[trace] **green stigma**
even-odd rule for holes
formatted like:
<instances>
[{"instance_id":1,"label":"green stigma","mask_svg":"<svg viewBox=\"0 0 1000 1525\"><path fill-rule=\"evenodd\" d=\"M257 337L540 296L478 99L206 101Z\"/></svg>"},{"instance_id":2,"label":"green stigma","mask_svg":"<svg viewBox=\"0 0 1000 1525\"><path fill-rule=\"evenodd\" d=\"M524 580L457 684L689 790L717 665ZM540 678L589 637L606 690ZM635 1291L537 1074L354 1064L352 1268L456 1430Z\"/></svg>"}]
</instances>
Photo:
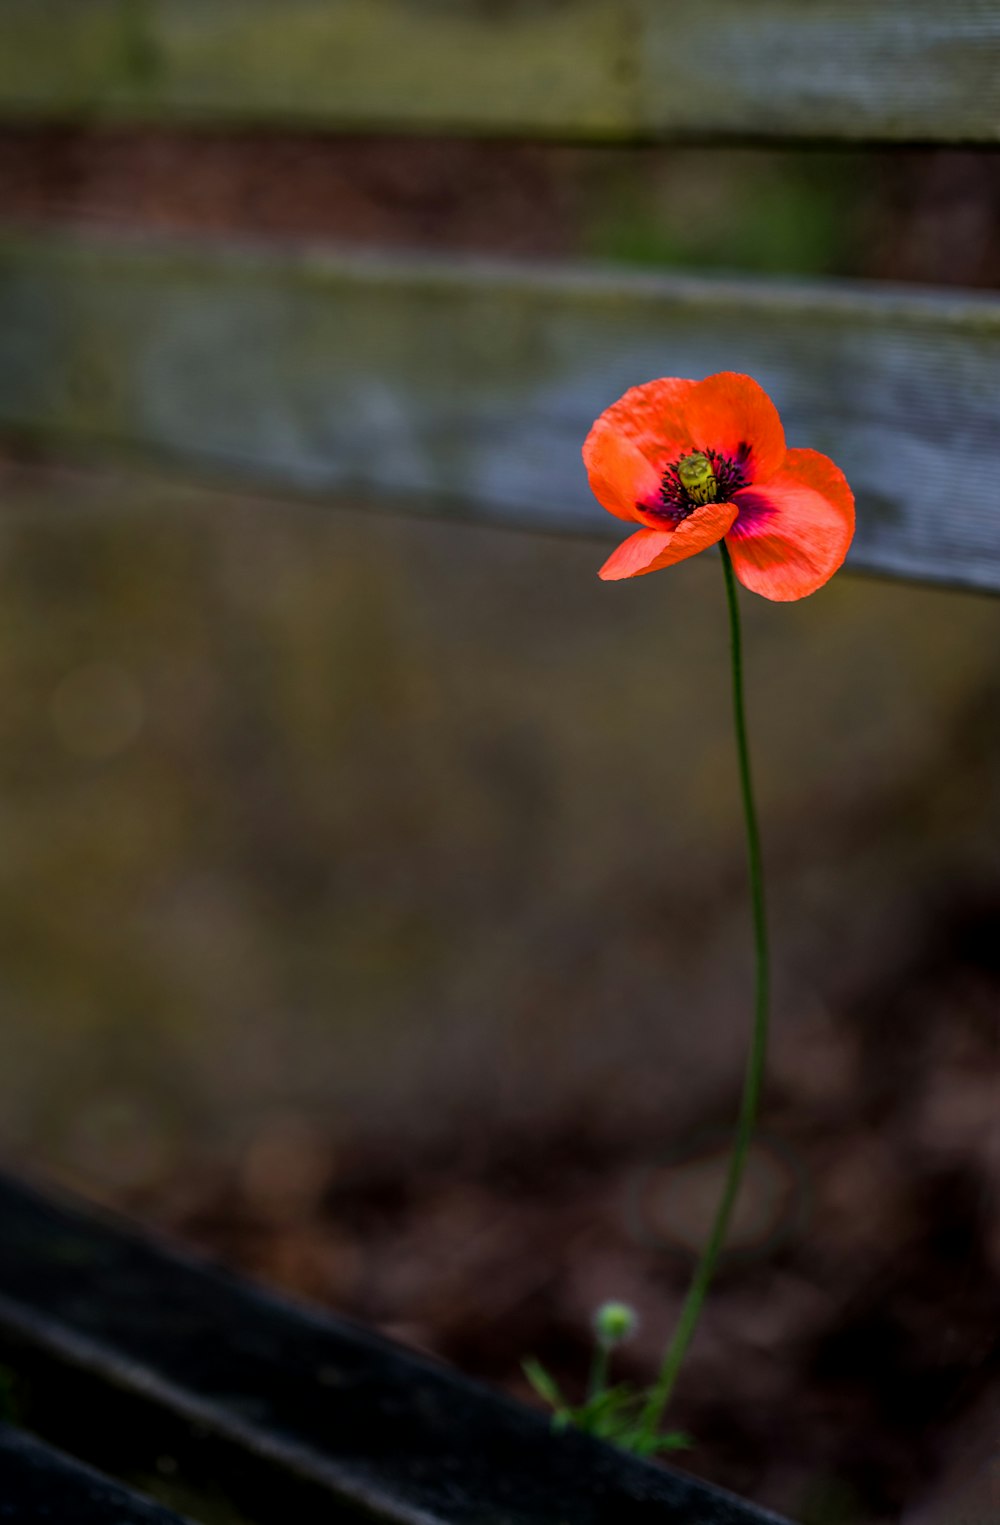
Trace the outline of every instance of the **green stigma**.
<instances>
[{"instance_id":1,"label":"green stigma","mask_svg":"<svg viewBox=\"0 0 1000 1525\"><path fill-rule=\"evenodd\" d=\"M696 504L705 504L716 500L717 482L711 463L705 454L697 452L679 459L676 467L677 475L682 486L690 499Z\"/></svg>"}]
</instances>

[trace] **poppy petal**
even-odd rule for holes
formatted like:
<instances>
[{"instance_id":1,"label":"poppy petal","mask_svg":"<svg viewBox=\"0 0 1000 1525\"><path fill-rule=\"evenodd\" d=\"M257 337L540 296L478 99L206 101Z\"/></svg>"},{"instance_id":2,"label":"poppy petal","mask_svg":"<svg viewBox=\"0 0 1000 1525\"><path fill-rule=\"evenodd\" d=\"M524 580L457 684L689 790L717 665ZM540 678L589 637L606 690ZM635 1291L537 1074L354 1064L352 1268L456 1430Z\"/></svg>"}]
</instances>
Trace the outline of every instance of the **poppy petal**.
<instances>
[{"instance_id":1,"label":"poppy petal","mask_svg":"<svg viewBox=\"0 0 1000 1525\"><path fill-rule=\"evenodd\" d=\"M660 378L647 383L633 387L601 414L591 429L583 448L584 461L589 473L596 469L606 480L608 471L600 472L601 458L609 438L624 439L642 454L660 477L665 467L691 448L689 433L680 409L681 403L697 383L681 378Z\"/></svg>"},{"instance_id":2,"label":"poppy petal","mask_svg":"<svg viewBox=\"0 0 1000 1525\"><path fill-rule=\"evenodd\" d=\"M734 523L738 510L734 503L705 505L680 522L674 530L641 529L619 545L601 568L598 575L604 580L618 580L645 574L688 558L721 540Z\"/></svg>"},{"instance_id":3,"label":"poppy petal","mask_svg":"<svg viewBox=\"0 0 1000 1525\"><path fill-rule=\"evenodd\" d=\"M763 388L749 376L731 372L723 372L709 376L695 385L683 399L683 412L692 443L688 448L702 451L711 449L742 463L748 480L756 483L768 479L782 466L786 453L784 430L777 409Z\"/></svg>"},{"instance_id":4,"label":"poppy petal","mask_svg":"<svg viewBox=\"0 0 1000 1525\"><path fill-rule=\"evenodd\" d=\"M726 538L737 577L747 588L773 601L790 601L807 596L825 584L844 561L853 536L855 519L853 495L841 471L828 457L808 448L788 450L783 468L764 485L747 487L733 495L740 514Z\"/></svg>"},{"instance_id":5,"label":"poppy petal","mask_svg":"<svg viewBox=\"0 0 1000 1525\"><path fill-rule=\"evenodd\" d=\"M617 517L627 520L638 520L637 506L658 500L662 476L633 442L615 429L600 429L600 419L592 429L583 447L583 455L592 492L602 506Z\"/></svg>"},{"instance_id":6,"label":"poppy petal","mask_svg":"<svg viewBox=\"0 0 1000 1525\"><path fill-rule=\"evenodd\" d=\"M687 428L680 406L698 384L693 380L665 377L631 387L601 415L595 426L612 429L630 439L656 466L673 460L672 441L677 439L682 450L687 442Z\"/></svg>"}]
</instances>

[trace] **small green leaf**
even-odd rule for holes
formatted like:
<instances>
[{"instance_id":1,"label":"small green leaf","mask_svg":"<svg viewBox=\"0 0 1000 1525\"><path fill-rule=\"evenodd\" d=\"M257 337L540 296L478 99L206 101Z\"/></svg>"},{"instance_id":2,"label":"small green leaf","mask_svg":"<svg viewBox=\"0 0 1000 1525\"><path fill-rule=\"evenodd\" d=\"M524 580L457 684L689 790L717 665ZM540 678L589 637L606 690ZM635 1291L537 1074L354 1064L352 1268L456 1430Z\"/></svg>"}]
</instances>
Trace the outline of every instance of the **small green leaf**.
<instances>
[{"instance_id":1,"label":"small green leaf","mask_svg":"<svg viewBox=\"0 0 1000 1525\"><path fill-rule=\"evenodd\" d=\"M660 1435L649 1436L637 1430L626 1448L640 1456L652 1456L662 1453L690 1449L694 1446L694 1439L683 1432L678 1431Z\"/></svg>"},{"instance_id":2,"label":"small green leaf","mask_svg":"<svg viewBox=\"0 0 1000 1525\"><path fill-rule=\"evenodd\" d=\"M638 1395L624 1383L605 1390L586 1401L576 1412L582 1416L596 1417L607 1413L615 1413L627 1408L635 1408Z\"/></svg>"},{"instance_id":3,"label":"small green leaf","mask_svg":"<svg viewBox=\"0 0 1000 1525\"><path fill-rule=\"evenodd\" d=\"M682 1431L674 1431L660 1437L660 1450L668 1450L672 1451L693 1449L696 1443L695 1438L686 1432Z\"/></svg>"},{"instance_id":4,"label":"small green leaf","mask_svg":"<svg viewBox=\"0 0 1000 1525\"><path fill-rule=\"evenodd\" d=\"M535 1358L526 1358L522 1363L522 1370L536 1392L547 1403L559 1414L568 1413L568 1406L555 1380Z\"/></svg>"}]
</instances>

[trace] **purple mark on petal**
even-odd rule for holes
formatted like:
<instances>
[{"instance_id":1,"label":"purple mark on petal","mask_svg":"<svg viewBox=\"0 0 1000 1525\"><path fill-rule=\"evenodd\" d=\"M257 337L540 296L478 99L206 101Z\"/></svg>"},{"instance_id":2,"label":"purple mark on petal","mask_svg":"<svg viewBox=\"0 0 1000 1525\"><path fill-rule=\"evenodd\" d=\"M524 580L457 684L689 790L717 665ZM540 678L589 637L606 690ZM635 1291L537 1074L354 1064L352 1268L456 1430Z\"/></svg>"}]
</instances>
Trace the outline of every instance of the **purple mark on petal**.
<instances>
[{"instance_id":1,"label":"purple mark on petal","mask_svg":"<svg viewBox=\"0 0 1000 1525\"><path fill-rule=\"evenodd\" d=\"M753 535L763 530L769 520L775 516L776 510L763 493L750 487L739 490L732 499L739 511L738 516L729 534L737 537Z\"/></svg>"},{"instance_id":2,"label":"purple mark on petal","mask_svg":"<svg viewBox=\"0 0 1000 1525\"><path fill-rule=\"evenodd\" d=\"M653 521L652 527L666 532L675 530L677 526L688 515L684 513L678 514L664 506L663 502L655 499L646 502L636 501L635 506L637 512L642 517L644 522Z\"/></svg>"}]
</instances>

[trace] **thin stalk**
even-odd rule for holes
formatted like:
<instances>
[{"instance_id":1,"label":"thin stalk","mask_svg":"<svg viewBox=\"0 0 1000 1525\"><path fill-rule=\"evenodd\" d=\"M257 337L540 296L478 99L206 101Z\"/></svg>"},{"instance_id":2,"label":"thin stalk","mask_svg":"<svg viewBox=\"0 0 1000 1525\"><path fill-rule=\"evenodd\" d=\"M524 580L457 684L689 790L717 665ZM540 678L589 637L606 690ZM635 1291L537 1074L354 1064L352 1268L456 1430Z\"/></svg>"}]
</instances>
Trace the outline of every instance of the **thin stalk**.
<instances>
[{"instance_id":1,"label":"thin stalk","mask_svg":"<svg viewBox=\"0 0 1000 1525\"><path fill-rule=\"evenodd\" d=\"M694 1333L725 1242L743 1178L757 1118L764 1077L768 1036L770 979L763 868L750 762L743 688L742 637L736 583L730 556L724 541L720 543L730 627L733 717L744 819L756 965L753 1030L734 1142L725 1184L708 1240L696 1268L675 1330L664 1357L663 1364L641 1415L643 1439L651 1442L661 1423Z\"/></svg>"},{"instance_id":2,"label":"thin stalk","mask_svg":"<svg viewBox=\"0 0 1000 1525\"><path fill-rule=\"evenodd\" d=\"M598 1340L595 1346L588 1383L587 1394L588 1401L602 1395L607 1386L608 1382L610 1347L605 1342Z\"/></svg>"}]
</instances>

